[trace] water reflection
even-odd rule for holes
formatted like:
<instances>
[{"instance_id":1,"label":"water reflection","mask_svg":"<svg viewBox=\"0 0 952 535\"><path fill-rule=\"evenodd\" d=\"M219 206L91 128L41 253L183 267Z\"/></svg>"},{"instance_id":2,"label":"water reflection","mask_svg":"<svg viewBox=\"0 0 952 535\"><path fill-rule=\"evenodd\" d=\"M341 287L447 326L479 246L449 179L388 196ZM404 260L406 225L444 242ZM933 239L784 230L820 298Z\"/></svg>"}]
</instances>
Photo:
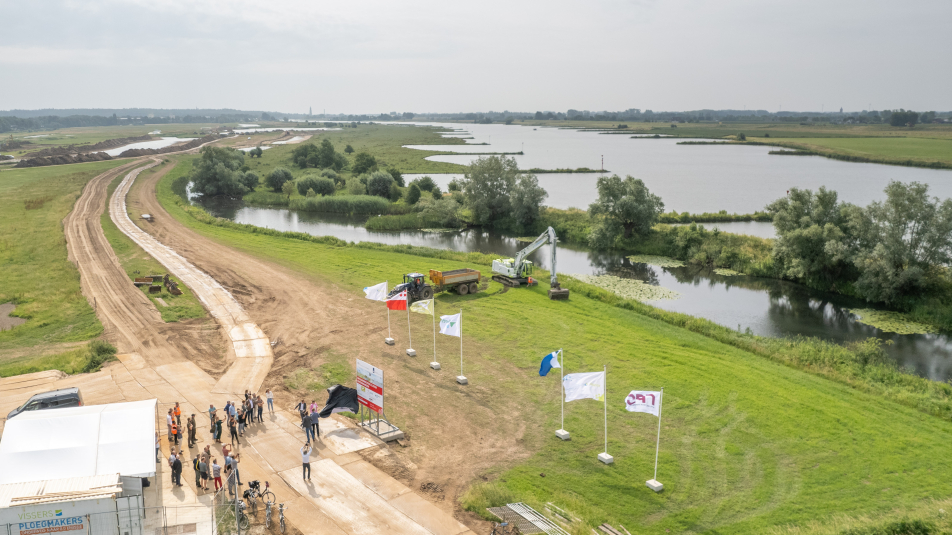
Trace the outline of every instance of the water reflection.
<instances>
[{"instance_id":1,"label":"water reflection","mask_svg":"<svg viewBox=\"0 0 952 535\"><path fill-rule=\"evenodd\" d=\"M587 250L561 243L558 250L558 272L562 274L611 275L640 280L674 290L680 294L679 299L651 301L652 306L705 318L728 327L772 337L804 335L844 343L875 337L893 342L886 351L901 365L924 377L944 381L952 377L952 343L947 336L885 334L874 328L857 322L847 310L853 308L869 308L868 304L839 295L820 292L790 282L744 276L721 276L710 270L691 267L664 268L633 262L623 254ZM285 209L244 206L241 201L211 199L201 203L211 214L240 222L279 230L302 232L319 236L333 236L352 242L365 241L395 245L406 244L466 252L474 251L503 256L512 256L528 244L510 237L479 230L433 233L417 231L393 232L371 232L362 227L367 218L291 211ZM550 252L547 246L528 257L545 270L550 268Z\"/></svg>"}]
</instances>

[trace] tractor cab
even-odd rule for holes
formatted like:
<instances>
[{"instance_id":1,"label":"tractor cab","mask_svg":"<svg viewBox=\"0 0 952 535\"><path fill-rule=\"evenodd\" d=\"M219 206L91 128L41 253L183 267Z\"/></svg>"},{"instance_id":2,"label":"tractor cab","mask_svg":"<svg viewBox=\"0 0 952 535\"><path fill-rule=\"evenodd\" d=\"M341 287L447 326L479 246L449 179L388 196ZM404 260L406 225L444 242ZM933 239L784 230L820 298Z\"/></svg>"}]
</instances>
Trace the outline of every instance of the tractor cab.
<instances>
[{"instance_id":1,"label":"tractor cab","mask_svg":"<svg viewBox=\"0 0 952 535\"><path fill-rule=\"evenodd\" d=\"M418 288L424 284L424 275L420 273L410 273L404 275L404 283L408 284L414 288Z\"/></svg>"}]
</instances>

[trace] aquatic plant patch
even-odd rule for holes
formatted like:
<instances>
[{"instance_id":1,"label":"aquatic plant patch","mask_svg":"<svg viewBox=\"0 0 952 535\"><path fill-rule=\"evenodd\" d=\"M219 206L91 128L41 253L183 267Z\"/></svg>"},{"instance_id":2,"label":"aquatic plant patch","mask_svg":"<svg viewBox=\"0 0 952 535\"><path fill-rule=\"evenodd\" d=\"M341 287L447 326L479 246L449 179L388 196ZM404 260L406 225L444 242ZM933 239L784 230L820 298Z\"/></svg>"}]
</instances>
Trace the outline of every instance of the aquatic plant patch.
<instances>
[{"instance_id":1,"label":"aquatic plant patch","mask_svg":"<svg viewBox=\"0 0 952 535\"><path fill-rule=\"evenodd\" d=\"M621 297L641 301L646 301L668 299L676 299L681 296L678 292L658 286L647 284L640 280L623 278L610 275L570 275L578 280L609 291Z\"/></svg>"},{"instance_id":2,"label":"aquatic plant patch","mask_svg":"<svg viewBox=\"0 0 952 535\"><path fill-rule=\"evenodd\" d=\"M632 255L627 257L630 261L637 263L644 263L664 268L668 267L672 268L677 267L683 267L685 264L681 261L670 257L651 255Z\"/></svg>"},{"instance_id":3,"label":"aquatic plant patch","mask_svg":"<svg viewBox=\"0 0 952 535\"><path fill-rule=\"evenodd\" d=\"M885 332L901 334L925 334L936 333L937 329L930 325L913 321L909 319L905 314L899 312L868 309L851 309L848 311L857 316L859 322L875 327Z\"/></svg>"}]
</instances>

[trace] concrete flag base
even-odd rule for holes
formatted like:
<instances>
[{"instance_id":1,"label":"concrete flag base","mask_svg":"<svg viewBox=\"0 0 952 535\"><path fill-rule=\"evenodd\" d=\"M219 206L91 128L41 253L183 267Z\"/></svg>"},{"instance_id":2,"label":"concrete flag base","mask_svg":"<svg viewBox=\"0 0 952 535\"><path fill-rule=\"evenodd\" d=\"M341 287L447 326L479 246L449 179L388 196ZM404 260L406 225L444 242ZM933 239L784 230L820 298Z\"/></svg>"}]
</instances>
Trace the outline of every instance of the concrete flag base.
<instances>
[{"instance_id":1,"label":"concrete flag base","mask_svg":"<svg viewBox=\"0 0 952 535\"><path fill-rule=\"evenodd\" d=\"M456 377L456 382L462 385L464 385L468 384L468 379L464 376L461 375Z\"/></svg>"},{"instance_id":2,"label":"concrete flag base","mask_svg":"<svg viewBox=\"0 0 952 535\"><path fill-rule=\"evenodd\" d=\"M605 464L612 464L614 461L613 456L612 456L606 452L605 452L598 454L598 460L604 463Z\"/></svg>"},{"instance_id":3,"label":"concrete flag base","mask_svg":"<svg viewBox=\"0 0 952 535\"><path fill-rule=\"evenodd\" d=\"M564 441L566 441L570 440L570 433L564 429L560 429L555 431L555 435L559 438Z\"/></svg>"},{"instance_id":4,"label":"concrete flag base","mask_svg":"<svg viewBox=\"0 0 952 535\"><path fill-rule=\"evenodd\" d=\"M653 479L646 481L646 486L652 490L656 493L662 491L664 487L661 483Z\"/></svg>"},{"instance_id":5,"label":"concrete flag base","mask_svg":"<svg viewBox=\"0 0 952 535\"><path fill-rule=\"evenodd\" d=\"M409 348L406 350L406 354L409 356L414 357L416 356L416 352L415 349Z\"/></svg>"},{"instance_id":6,"label":"concrete flag base","mask_svg":"<svg viewBox=\"0 0 952 535\"><path fill-rule=\"evenodd\" d=\"M430 365L431 368L435 370L440 370L441 368L441 367L440 363L436 362L431 362Z\"/></svg>"},{"instance_id":7,"label":"concrete flag base","mask_svg":"<svg viewBox=\"0 0 952 535\"><path fill-rule=\"evenodd\" d=\"M385 338L385 344L392 346L395 345L395 340L392 338Z\"/></svg>"}]
</instances>

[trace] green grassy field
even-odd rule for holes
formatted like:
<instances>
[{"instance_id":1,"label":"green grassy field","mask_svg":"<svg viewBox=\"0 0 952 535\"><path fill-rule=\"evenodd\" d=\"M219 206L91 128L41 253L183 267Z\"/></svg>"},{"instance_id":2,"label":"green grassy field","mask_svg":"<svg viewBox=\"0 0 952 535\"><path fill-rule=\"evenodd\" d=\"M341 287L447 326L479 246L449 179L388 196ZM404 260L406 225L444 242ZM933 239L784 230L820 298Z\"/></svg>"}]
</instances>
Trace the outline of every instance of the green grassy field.
<instances>
[{"instance_id":1,"label":"green grassy field","mask_svg":"<svg viewBox=\"0 0 952 535\"><path fill-rule=\"evenodd\" d=\"M85 341L102 334L102 327L80 289L79 273L67 257L67 248L61 222L71 210L82 189L89 180L104 171L127 162L121 160L63 166L0 171L0 303L12 301L18 305L14 315L27 319L26 323L11 330L0 332L0 350L64 342Z\"/></svg>"},{"instance_id":2,"label":"green grassy field","mask_svg":"<svg viewBox=\"0 0 952 535\"><path fill-rule=\"evenodd\" d=\"M26 153L33 152L51 146L57 146L93 144L111 139L141 136L160 129L161 134L153 137L201 137L202 127L216 128L222 125L214 124L169 124L167 125L141 125L67 128L49 131L10 133L0 136L0 153L13 155L18 157ZM4 142L12 139L16 141L24 141L29 142L35 146L11 151L4 148ZM41 134L44 137L33 137Z\"/></svg>"},{"instance_id":3,"label":"green grassy field","mask_svg":"<svg viewBox=\"0 0 952 535\"><path fill-rule=\"evenodd\" d=\"M506 409L528 417L526 443L535 452L529 459L491 471L497 492L488 493L479 485L463 499L464 504L479 512L490 493L498 500L518 499L540 507L549 501L582 518L586 524L622 524L634 533L756 533L787 525L826 529L835 514L889 518L915 511L931 515L932 500L952 497L947 445L952 435L951 422L837 382L781 364L639 312L587 297L576 289L567 303L547 300L545 285L504 292L493 282L486 291L470 296L438 295L439 310L463 309L470 396L495 400L505 398ZM303 273L351 289L356 297L367 283L396 278L411 270L473 267L458 254L444 253L442 258L401 254L396 247L340 247L203 224L175 204L169 178L160 183L159 196L169 213L198 232L230 246L284 264ZM600 464L595 455L603 450L602 404L590 400L567 403L565 428L574 434L570 442L560 442L552 433L559 425L559 376L538 377L536 371L543 354L564 346L567 372L596 371L608 365L608 450L617 460L611 467ZM658 479L667 487L658 495L643 486L652 475L656 420L649 415L626 413L622 401L631 389L654 389L664 386L666 394ZM514 377L498 374L509 365L520 370ZM419 415L405 414L410 433ZM591 533L587 527L577 526L576 533ZM489 257L465 256L485 263ZM411 406L414 400L393 400Z\"/></svg>"},{"instance_id":4,"label":"green grassy field","mask_svg":"<svg viewBox=\"0 0 952 535\"><path fill-rule=\"evenodd\" d=\"M118 229L106 209L101 217L101 224L105 235L123 268L131 279L152 274L165 274L168 270ZM199 301L188 287L179 281L179 287L183 293L177 296L168 292L163 284L159 294L150 294L145 286L141 288L142 293L148 297L159 311L165 323L185 319L206 317L206 312ZM109 197L125 176L121 174L108 187ZM153 168L140 173L140 179L157 170ZM131 213L133 220L138 219L141 214ZM166 304L159 303L156 298L161 298Z\"/></svg>"},{"instance_id":5,"label":"green grassy field","mask_svg":"<svg viewBox=\"0 0 952 535\"><path fill-rule=\"evenodd\" d=\"M788 139L771 137L771 143L794 148L800 148L822 152L828 151L852 156L893 161L908 159L923 162L939 162L952 165L952 139L911 138L804 138Z\"/></svg>"}]
</instances>

